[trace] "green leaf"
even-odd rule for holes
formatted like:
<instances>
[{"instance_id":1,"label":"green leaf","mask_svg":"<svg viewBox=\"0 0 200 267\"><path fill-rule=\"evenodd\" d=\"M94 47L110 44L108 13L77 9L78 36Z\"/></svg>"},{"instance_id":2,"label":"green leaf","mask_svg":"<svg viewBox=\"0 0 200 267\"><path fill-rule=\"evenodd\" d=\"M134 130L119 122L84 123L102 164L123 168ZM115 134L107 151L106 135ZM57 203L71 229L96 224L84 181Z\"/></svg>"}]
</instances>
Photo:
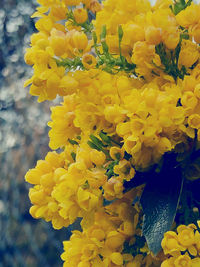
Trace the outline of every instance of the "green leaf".
<instances>
[{"instance_id":1,"label":"green leaf","mask_svg":"<svg viewBox=\"0 0 200 267\"><path fill-rule=\"evenodd\" d=\"M71 156L74 161L76 160L76 153L72 152L71 151Z\"/></svg>"},{"instance_id":2,"label":"green leaf","mask_svg":"<svg viewBox=\"0 0 200 267\"><path fill-rule=\"evenodd\" d=\"M99 133L99 135L104 142L108 144L112 143L111 142L111 139L107 134L102 131Z\"/></svg>"},{"instance_id":3,"label":"green leaf","mask_svg":"<svg viewBox=\"0 0 200 267\"><path fill-rule=\"evenodd\" d=\"M102 141L95 136L94 135L90 135L90 138L93 143L97 146L102 149L102 148L106 146L107 145L104 145Z\"/></svg>"},{"instance_id":4,"label":"green leaf","mask_svg":"<svg viewBox=\"0 0 200 267\"><path fill-rule=\"evenodd\" d=\"M101 40L106 38L106 25L104 25L103 24L102 29L100 36Z\"/></svg>"},{"instance_id":5,"label":"green leaf","mask_svg":"<svg viewBox=\"0 0 200 267\"><path fill-rule=\"evenodd\" d=\"M93 41L94 39L94 44L97 44L97 36L95 31L93 31L92 33Z\"/></svg>"},{"instance_id":6,"label":"green leaf","mask_svg":"<svg viewBox=\"0 0 200 267\"><path fill-rule=\"evenodd\" d=\"M119 42L121 43L123 36L123 30L121 25L119 25L118 28L118 34Z\"/></svg>"},{"instance_id":7,"label":"green leaf","mask_svg":"<svg viewBox=\"0 0 200 267\"><path fill-rule=\"evenodd\" d=\"M108 46L105 41L102 41L102 45L103 51L106 55L109 51L109 50Z\"/></svg>"},{"instance_id":8,"label":"green leaf","mask_svg":"<svg viewBox=\"0 0 200 267\"><path fill-rule=\"evenodd\" d=\"M177 0L173 2L175 3L174 4L173 6L171 5L170 7L173 13L176 15L183 10L189 6L190 6L193 0L188 0L186 4L186 1L184 0Z\"/></svg>"},{"instance_id":9,"label":"green leaf","mask_svg":"<svg viewBox=\"0 0 200 267\"><path fill-rule=\"evenodd\" d=\"M100 149L97 145L96 147L96 144L92 143L94 142L88 141L87 144L93 149L97 149L95 150L101 151L101 147Z\"/></svg>"},{"instance_id":10,"label":"green leaf","mask_svg":"<svg viewBox=\"0 0 200 267\"><path fill-rule=\"evenodd\" d=\"M78 145L78 142L72 139L68 139L69 143L73 145Z\"/></svg>"},{"instance_id":11,"label":"green leaf","mask_svg":"<svg viewBox=\"0 0 200 267\"><path fill-rule=\"evenodd\" d=\"M145 237L149 248L156 256L161 249L161 242L163 238L165 232L170 230L176 214L177 207L179 202L180 196L182 189L183 180L180 167L178 168L168 166L166 165L160 173L154 173L152 177L150 177L145 187L140 201L143 209L144 214L143 221L143 234Z\"/></svg>"}]
</instances>

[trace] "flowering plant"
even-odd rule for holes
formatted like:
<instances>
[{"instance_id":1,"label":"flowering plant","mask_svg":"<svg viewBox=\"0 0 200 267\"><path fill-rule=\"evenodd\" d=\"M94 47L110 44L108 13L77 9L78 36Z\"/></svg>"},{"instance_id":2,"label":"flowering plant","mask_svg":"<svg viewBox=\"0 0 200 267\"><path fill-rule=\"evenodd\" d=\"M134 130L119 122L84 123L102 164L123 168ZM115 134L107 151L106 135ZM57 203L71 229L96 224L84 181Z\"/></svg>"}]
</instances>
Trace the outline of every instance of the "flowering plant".
<instances>
[{"instance_id":1,"label":"flowering plant","mask_svg":"<svg viewBox=\"0 0 200 267\"><path fill-rule=\"evenodd\" d=\"M46 156L44 160L39 160L35 168L28 171L25 177L26 181L34 185L28 193L32 204L30 212L33 217L51 221L54 228L59 229L70 226L77 229L73 231L70 240L64 241L64 252L61 256L65 266L75 267L160 266L200 266L200 222L198 221L200 200L199 194L200 184L200 50L200 6L189 0L158 0L153 7L148 0L106 0L102 2L95 0L37 0L40 5L32 17L39 17L35 25L38 31L31 36L31 47L27 49L25 56L26 63L33 66L34 72L32 77L25 82L25 86L30 85L30 94L38 97L38 101L53 100L58 94L62 100L61 104L51 108L51 120L48 124L51 151Z\"/></svg>"}]
</instances>

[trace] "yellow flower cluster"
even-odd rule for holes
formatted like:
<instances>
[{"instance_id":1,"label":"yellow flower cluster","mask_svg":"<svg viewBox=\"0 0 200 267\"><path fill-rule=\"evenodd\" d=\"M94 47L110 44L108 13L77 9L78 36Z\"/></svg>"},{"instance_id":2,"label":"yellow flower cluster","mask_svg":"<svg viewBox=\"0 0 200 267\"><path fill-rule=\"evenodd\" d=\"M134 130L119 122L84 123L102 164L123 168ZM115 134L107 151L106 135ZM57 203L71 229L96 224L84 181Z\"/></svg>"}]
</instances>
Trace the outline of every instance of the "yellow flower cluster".
<instances>
[{"instance_id":1,"label":"yellow flower cluster","mask_svg":"<svg viewBox=\"0 0 200 267\"><path fill-rule=\"evenodd\" d=\"M199 227L197 230L197 226L193 224L191 224L187 226L185 225L181 225L177 227L177 233L172 231L169 231L164 234L164 238L162 241L162 246L163 250L166 255L170 256L172 256L167 259L160 265L163 267L177 267L175 266L198 267L200 264L200 236ZM200 225L200 221L198 221L198 225Z\"/></svg>"},{"instance_id":2,"label":"yellow flower cluster","mask_svg":"<svg viewBox=\"0 0 200 267\"><path fill-rule=\"evenodd\" d=\"M55 58L71 59L83 56L83 64L95 68L97 62L93 63L93 55L88 53L91 49L92 42L80 28L69 30L57 21L64 17L58 12L58 16L55 10L65 9L65 15L68 11L67 6L76 3L65 3L58 0L56 4L52 2L38 9L35 16L39 16L38 11L42 17L36 24L40 33L33 34L31 41L32 47L28 49L25 57L27 64L34 64L34 75L26 84L32 83L30 90L31 94L39 96L39 101L55 98L57 94L63 96L70 95L64 99L63 106L52 108L52 122L48 122L51 129L50 134L50 146L53 150L66 145L68 138L81 133L88 134L102 130L110 134L118 134L123 140L123 145L126 152L132 155L132 163L138 167L145 168L159 161L163 154L174 149L176 145L186 140L186 136L194 138L194 129L200 129L199 91L199 64L192 70L188 70L191 76L185 76L184 80L179 80L177 85L171 76L162 74L162 58L156 51L156 44L163 43L167 49L174 49L180 41L181 32L176 21L176 17L167 6L164 1L158 2L152 9L148 1L142 1L128 2L126 7L121 1L113 1L109 0L104 3L104 8L97 13L97 17L94 23L96 31L99 35L104 21L107 28L106 40L109 48L109 40L117 37L117 25L121 24L124 32L121 45L126 48L127 60L136 63L136 73L150 80L148 83L142 79L123 74L113 76L96 69L64 73L66 67L56 64ZM183 40L180 51L178 65L188 68L198 61L199 51L197 45L190 40ZM74 17L86 18L85 9L74 9ZM41 22L45 19L52 20L52 25L49 31L43 29L37 25L47 25L47 22ZM114 7L114 12L109 16L111 7ZM83 27L84 18L80 23ZM177 15L180 17L184 10ZM49 13L44 15L47 9ZM119 43L115 39L114 44ZM200 130L197 137L200 138ZM153 74L155 69L157 75ZM158 34L159 38L155 41Z\"/></svg>"},{"instance_id":3,"label":"yellow flower cluster","mask_svg":"<svg viewBox=\"0 0 200 267\"><path fill-rule=\"evenodd\" d=\"M180 25L186 29L187 29L190 35L190 36L194 38L195 42L200 43L200 6L193 3L192 4L181 12L176 16L176 19L179 25Z\"/></svg>"},{"instance_id":4,"label":"yellow flower cluster","mask_svg":"<svg viewBox=\"0 0 200 267\"><path fill-rule=\"evenodd\" d=\"M48 153L44 160L39 160L34 168L28 171L25 180L34 186L28 191L32 206L29 213L35 218L42 218L51 222L56 230L74 223L77 218L82 218L81 225L83 231L73 231L70 241L64 241L63 266L93 267L123 267L160 266L161 260L152 256L145 243L140 246L138 240L141 233L141 222L142 214L137 202L143 190L139 187L125 194L125 183L133 181L138 172L147 172L153 165L160 164L163 154L172 152L183 161L200 145L200 48L200 5L192 4L177 11L172 0L158 0L153 7L148 0L106 0L100 3L96 0L37 0L40 5L32 17L37 17L36 27L38 31L32 35L30 48L26 50L25 59L26 63L33 66L34 74L24 85L30 85L30 93L34 96L38 96L38 101L53 100L59 95L62 100L60 105L51 108L52 115L49 123L49 147L53 150L61 149L59 153L55 151ZM171 231L166 233L162 242L163 251L167 255L161 266L165 267L200 266L200 234L196 227L192 224L188 226L181 225L177 229L177 233ZM189 180L200 179L199 157L185 167L185 177ZM134 198L137 204L132 205Z\"/></svg>"},{"instance_id":5,"label":"yellow flower cluster","mask_svg":"<svg viewBox=\"0 0 200 267\"><path fill-rule=\"evenodd\" d=\"M75 149L72 145L67 145L64 153L58 154L55 152L49 152L44 161L38 161L36 168L28 171L25 177L26 181L35 185L34 187L30 189L29 196L33 205L30 211L33 217L38 218L43 218L48 221L52 221L53 227L59 229L64 226L66 227L74 222L77 217L84 216L88 213L92 213L96 209L102 206L102 194L99 188L101 186L105 183L107 176L103 173L106 171L100 167L105 162L105 157L103 153L92 149L88 146ZM94 164L95 164L96 168L92 168Z\"/></svg>"},{"instance_id":6,"label":"yellow flower cluster","mask_svg":"<svg viewBox=\"0 0 200 267\"><path fill-rule=\"evenodd\" d=\"M70 85L71 91L75 88L77 84L73 79L68 78L65 74L65 68L62 66L57 66L55 59L57 57L74 59L80 56L86 56L88 51L90 51L92 43L88 39L87 35L80 30L81 26L88 18L86 9L81 9L79 8L75 9L73 17L75 22L80 26L75 26L67 20L67 15L70 11L70 6L78 5L82 2L86 8L93 10L95 12L100 10L100 5L97 0L71 1L58 0L54 1L39 1L37 2L43 6L37 8L37 12L34 13L32 17L37 17L41 18L34 24L39 32L32 35L31 40L31 48L28 48L25 55L26 64L33 65L34 73L31 79L30 79L25 82L25 86L31 84L30 93L35 96L39 96L38 101L41 102L45 100L51 100L55 98L57 94L62 96L72 92L66 92L66 87ZM65 26L59 21L66 20ZM85 60L87 63L88 59Z\"/></svg>"},{"instance_id":7,"label":"yellow flower cluster","mask_svg":"<svg viewBox=\"0 0 200 267\"><path fill-rule=\"evenodd\" d=\"M29 193L29 197L33 205L30 209L30 214L35 218L43 218L47 221L51 221L55 229L59 229L63 227L63 226L67 227L69 225L69 221L60 216L59 212L60 208L59 209L58 202L50 195L53 189L57 182L56 175L60 169L61 171L65 164L64 154L58 154L55 152L49 152L46 157L45 160L41 160L37 162L37 164L35 168L28 171L25 177L26 181L34 185L34 187L30 189Z\"/></svg>"},{"instance_id":8,"label":"yellow flower cluster","mask_svg":"<svg viewBox=\"0 0 200 267\"><path fill-rule=\"evenodd\" d=\"M123 152L120 148L113 146L110 149L110 156L108 150L105 156L104 152L93 149L86 143L82 139L80 145L75 141L71 140L72 144L65 145L65 150L60 154L53 152L49 152L44 160L39 160L35 168L28 171L25 177L26 181L34 185L30 190L29 197L33 205L30 210L31 214L34 218L43 218L47 221L52 221L53 227L59 229L73 223L77 217L84 217L89 225L89 221L97 210L101 208L103 204L103 198L110 200L123 197L123 180L129 180L134 176L135 171L128 160L122 158ZM108 163L115 163L113 170L115 176L109 179L106 173ZM106 163L106 155L107 155L111 158ZM117 161L116 155L121 154ZM104 193L102 194L102 188Z\"/></svg>"},{"instance_id":9,"label":"yellow flower cluster","mask_svg":"<svg viewBox=\"0 0 200 267\"><path fill-rule=\"evenodd\" d=\"M82 133L86 135L93 133L98 133L102 130L111 135L116 134L123 139L122 145L126 152L132 155L131 163L137 166L144 168L159 161L161 157L164 153L172 150L178 144L182 142L186 142L186 137L194 138L195 133L193 129L199 129L200 125L199 123L200 113L198 109L199 105L199 98L195 96L198 86L192 88L195 92L189 91L187 87L187 79L177 85L173 82L161 81L160 79L156 79L149 83L145 83L129 77L125 75L118 75L112 76L108 73L97 70L92 70L88 71L78 71L74 73L72 79L76 80L77 86L73 94L65 97L62 106L52 107L52 120L48 125L52 128L49 134L50 138L50 148L55 149L66 146L68 138L74 138L77 134ZM180 98L182 105L176 106ZM67 91L71 89L70 84Z\"/></svg>"},{"instance_id":10,"label":"yellow flower cluster","mask_svg":"<svg viewBox=\"0 0 200 267\"><path fill-rule=\"evenodd\" d=\"M53 107L51 108L52 116L51 114L52 121L48 123L48 126L52 128L49 132L50 141L49 145L51 149L56 149L60 147L64 147L68 142L68 138L72 139L78 135L79 133L80 135L80 129L76 127L75 126L73 122L74 118L75 120L75 116L76 102L75 95L65 96L62 106Z\"/></svg>"},{"instance_id":11,"label":"yellow flower cluster","mask_svg":"<svg viewBox=\"0 0 200 267\"><path fill-rule=\"evenodd\" d=\"M137 204L134 208L131 204L132 197L137 193L136 190L132 190L129 194L124 195L123 199L119 200L112 204L104 210L100 210L96 213L93 225L88 228L83 227L83 232L77 231L73 231L72 235L69 241L64 241L64 253L60 256L64 261L64 267L70 266L75 267L113 267L122 266L126 267L139 266L157 266L157 261L152 258L151 255L144 256L141 254L134 257L134 256L129 253L125 253L123 246L125 242L133 246L137 240L132 235L140 235L141 229L137 228L139 216Z\"/></svg>"},{"instance_id":12,"label":"yellow flower cluster","mask_svg":"<svg viewBox=\"0 0 200 267\"><path fill-rule=\"evenodd\" d=\"M150 2L146 0L127 1L126 2L126 6L122 0L117 1L111 0L105 1L103 10L97 14L97 17L94 23L96 31L100 35L102 25L105 24L107 29L107 33L106 40L110 50L113 53L119 53L118 38L118 25L122 25L124 34L121 45L122 53L126 58L128 62L133 62L136 66L136 73L148 79L152 79L152 72L160 74L160 68L162 71L162 60L156 52L156 46L162 42L169 51L175 49L179 43L181 35L184 31L178 25L190 27L191 37L195 35L198 36L198 30L200 33L199 14L199 6L193 4L192 6L181 12L176 16L172 13L169 7L173 2L169 0L157 1L154 7L151 7ZM197 61L199 57L199 51L198 46L193 43L191 39L186 41L185 48L180 54L181 59L179 63L187 67L189 67Z\"/></svg>"}]
</instances>

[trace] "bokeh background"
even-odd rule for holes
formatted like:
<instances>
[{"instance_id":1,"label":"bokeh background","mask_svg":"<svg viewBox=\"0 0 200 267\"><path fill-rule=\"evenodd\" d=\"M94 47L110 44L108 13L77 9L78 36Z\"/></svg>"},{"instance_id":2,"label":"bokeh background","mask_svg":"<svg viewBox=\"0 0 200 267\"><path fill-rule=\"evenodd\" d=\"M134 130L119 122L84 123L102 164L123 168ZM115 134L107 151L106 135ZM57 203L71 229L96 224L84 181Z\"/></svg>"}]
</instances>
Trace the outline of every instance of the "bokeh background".
<instances>
[{"instance_id":1,"label":"bokeh background","mask_svg":"<svg viewBox=\"0 0 200 267\"><path fill-rule=\"evenodd\" d=\"M36 98L29 95L28 89L23 88L24 80L31 75L32 70L24 62L24 52L29 43L31 33L35 31L33 20L29 19L34 10L37 2L33 0L0 0L0 267L59 267L63 265L59 255L63 252L62 241L69 238L69 233L66 229L57 231L52 228L50 223L33 219L29 214L30 203L28 197L28 184L25 183L24 176L27 170L34 167L37 160L43 158L46 154L48 150L48 128L45 124L50 118L49 102L38 104Z\"/></svg>"}]
</instances>

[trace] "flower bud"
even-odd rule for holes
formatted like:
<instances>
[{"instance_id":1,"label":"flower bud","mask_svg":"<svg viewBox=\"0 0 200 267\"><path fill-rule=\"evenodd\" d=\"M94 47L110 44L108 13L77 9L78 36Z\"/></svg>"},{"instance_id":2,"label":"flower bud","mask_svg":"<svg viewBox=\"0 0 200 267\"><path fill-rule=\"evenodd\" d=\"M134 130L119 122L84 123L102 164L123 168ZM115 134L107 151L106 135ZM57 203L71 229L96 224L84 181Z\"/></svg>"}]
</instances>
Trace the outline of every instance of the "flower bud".
<instances>
[{"instance_id":1,"label":"flower bud","mask_svg":"<svg viewBox=\"0 0 200 267\"><path fill-rule=\"evenodd\" d=\"M79 24L82 24L87 21L88 17L88 15L86 9L80 8L76 8L73 12L75 21Z\"/></svg>"},{"instance_id":2,"label":"flower bud","mask_svg":"<svg viewBox=\"0 0 200 267\"><path fill-rule=\"evenodd\" d=\"M90 69L95 67L97 63L96 59L93 55L89 54L84 54L82 60L83 65L86 69Z\"/></svg>"},{"instance_id":3,"label":"flower bud","mask_svg":"<svg viewBox=\"0 0 200 267\"><path fill-rule=\"evenodd\" d=\"M85 34L82 32L75 31L72 35L71 40L72 47L74 47L78 49L79 50L85 50L88 44L88 40L86 34Z\"/></svg>"},{"instance_id":4,"label":"flower bud","mask_svg":"<svg viewBox=\"0 0 200 267\"><path fill-rule=\"evenodd\" d=\"M145 38L147 42L153 45L156 45L160 43L161 41L161 30L160 28L156 28L152 26L150 26L146 28L145 33Z\"/></svg>"}]
</instances>

